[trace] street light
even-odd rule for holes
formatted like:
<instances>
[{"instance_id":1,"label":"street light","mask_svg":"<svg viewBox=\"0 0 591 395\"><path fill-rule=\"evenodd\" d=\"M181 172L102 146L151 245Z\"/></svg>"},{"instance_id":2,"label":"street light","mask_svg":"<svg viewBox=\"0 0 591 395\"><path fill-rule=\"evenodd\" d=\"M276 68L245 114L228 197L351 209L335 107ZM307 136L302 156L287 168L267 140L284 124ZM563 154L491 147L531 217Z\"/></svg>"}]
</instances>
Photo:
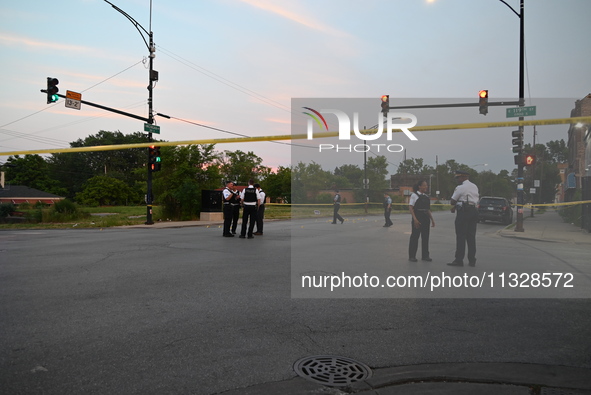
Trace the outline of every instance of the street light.
<instances>
[{"instance_id":1,"label":"street light","mask_svg":"<svg viewBox=\"0 0 591 395\"><path fill-rule=\"evenodd\" d=\"M509 8L520 20L520 26L519 71L519 107L524 107L524 0L520 0L520 12L515 11L505 0L499 0ZM523 189L524 167L523 163L518 164L517 185L517 200L518 206L515 230L517 232L524 232L523 223L523 215L524 193ZM519 130L523 136L523 126L519 126ZM519 122L524 120L523 116L519 117Z\"/></svg>"},{"instance_id":2,"label":"street light","mask_svg":"<svg viewBox=\"0 0 591 395\"><path fill-rule=\"evenodd\" d=\"M153 103L153 82L158 80L158 72L153 69L153 60L155 56L155 46L153 40L153 33L151 30L151 21L152 1L150 0L150 31L147 30L133 18L123 10L116 6L108 0L103 0L112 6L116 10L123 15L136 27L148 49L149 53L149 84L148 89L149 93L148 104L148 124L154 124ZM153 225L152 214L152 205L153 201L152 186L152 173L150 170L150 166L148 166L147 181L147 193L146 197L147 211L147 216L146 225ZM152 133L148 132L148 141L152 143ZM148 150L148 162L150 158L150 150ZM148 40L146 40L146 35L148 36Z\"/></svg>"}]
</instances>

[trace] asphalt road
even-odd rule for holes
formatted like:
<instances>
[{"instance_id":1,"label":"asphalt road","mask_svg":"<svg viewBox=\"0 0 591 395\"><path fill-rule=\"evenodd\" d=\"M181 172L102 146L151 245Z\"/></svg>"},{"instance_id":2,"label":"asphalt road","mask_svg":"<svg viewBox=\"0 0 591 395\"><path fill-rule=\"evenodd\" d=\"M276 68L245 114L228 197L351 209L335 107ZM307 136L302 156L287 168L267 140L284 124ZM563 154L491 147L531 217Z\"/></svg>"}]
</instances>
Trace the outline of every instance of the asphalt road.
<instances>
[{"instance_id":1,"label":"asphalt road","mask_svg":"<svg viewBox=\"0 0 591 395\"><path fill-rule=\"evenodd\" d=\"M376 368L426 363L465 362L520 362L591 368L591 302L589 298L589 246L517 240L497 236L501 224L480 224L478 230L478 267L451 268L444 265L454 257L453 215L438 212L430 248L434 261L410 265L406 258L410 216L394 216L395 226L384 229L381 217L349 219L343 225L312 219L289 222L266 222L264 236L253 239L223 238L219 227L208 228L0 231L0 394L211 394L294 377L293 363L304 356L331 354L352 358ZM302 273L332 275L342 272L405 275L444 271L453 275L514 272L530 273L536 270L576 274L576 288L545 294L523 292L512 295L491 290L466 294L447 291L432 296L395 289L346 289L339 293L299 288Z\"/></svg>"}]
</instances>

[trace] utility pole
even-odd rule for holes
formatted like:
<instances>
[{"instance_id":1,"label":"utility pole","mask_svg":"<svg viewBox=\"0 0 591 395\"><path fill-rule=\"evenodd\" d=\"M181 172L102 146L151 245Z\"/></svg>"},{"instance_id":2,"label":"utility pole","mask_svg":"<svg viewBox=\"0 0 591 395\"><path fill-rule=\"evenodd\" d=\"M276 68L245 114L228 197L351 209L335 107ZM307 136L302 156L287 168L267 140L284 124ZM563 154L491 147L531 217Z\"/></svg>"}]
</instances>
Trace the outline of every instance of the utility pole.
<instances>
[{"instance_id":1,"label":"utility pole","mask_svg":"<svg viewBox=\"0 0 591 395\"><path fill-rule=\"evenodd\" d=\"M524 0L520 0L520 12L518 15L520 19L520 31L519 78L519 106L524 107ZM518 232L524 232L523 221L523 217L524 193L523 189L524 173L524 165L521 161L518 165L517 196L518 204L517 217L515 231ZM522 136L524 132L524 126L518 126ZM519 121L523 121L524 117L519 117Z\"/></svg>"},{"instance_id":2,"label":"utility pole","mask_svg":"<svg viewBox=\"0 0 591 395\"><path fill-rule=\"evenodd\" d=\"M536 188L535 181L535 169L537 160L536 159L531 167L532 179L532 187ZM536 154L536 128L534 125L533 140L533 153ZM534 208L533 203L534 205L534 199L537 200L535 196L531 198L531 204L532 204L531 208L530 217L534 217ZM540 191L536 191L538 195Z\"/></svg>"},{"instance_id":3,"label":"utility pole","mask_svg":"<svg viewBox=\"0 0 591 395\"><path fill-rule=\"evenodd\" d=\"M367 149L364 149L364 179L363 186L365 190L365 198L366 196L365 203L365 214L369 213L368 212L369 194L369 186L367 178ZM368 147L366 145L366 140L364 140L364 147ZM365 131L365 127L364 125L364 129Z\"/></svg>"},{"instance_id":4,"label":"utility pole","mask_svg":"<svg viewBox=\"0 0 591 395\"><path fill-rule=\"evenodd\" d=\"M108 0L104 0L116 10L127 18L136 27L148 49L149 53L149 84L147 89L149 93L148 102L148 115L147 122L150 126L154 124L153 104L153 82L158 80L158 72L153 69L153 60L155 56L155 47L153 39L153 33L151 29L152 9L152 1L150 0L150 31L147 30L133 18L123 10L116 6ZM147 212L147 216L146 225L153 225L152 214L153 197L152 188L152 171L149 165L147 167L147 192L146 196ZM152 142L152 132L148 131L148 142ZM150 150L148 147L147 158L147 163L149 163L149 154ZM146 41L146 34L148 37L148 41Z\"/></svg>"}]
</instances>

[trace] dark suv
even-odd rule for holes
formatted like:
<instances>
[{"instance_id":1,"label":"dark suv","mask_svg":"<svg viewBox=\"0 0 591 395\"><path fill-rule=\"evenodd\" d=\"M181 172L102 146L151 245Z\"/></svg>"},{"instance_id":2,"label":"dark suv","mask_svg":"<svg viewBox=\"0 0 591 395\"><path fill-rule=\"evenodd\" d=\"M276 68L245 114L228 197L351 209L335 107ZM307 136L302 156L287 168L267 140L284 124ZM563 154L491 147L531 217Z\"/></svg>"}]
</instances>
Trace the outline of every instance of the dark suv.
<instances>
[{"instance_id":1,"label":"dark suv","mask_svg":"<svg viewBox=\"0 0 591 395\"><path fill-rule=\"evenodd\" d=\"M511 204L507 199L500 197L482 197L479 202L478 207L478 218L480 222L485 222L485 220L498 221L506 225L511 224L513 220L513 212Z\"/></svg>"}]
</instances>

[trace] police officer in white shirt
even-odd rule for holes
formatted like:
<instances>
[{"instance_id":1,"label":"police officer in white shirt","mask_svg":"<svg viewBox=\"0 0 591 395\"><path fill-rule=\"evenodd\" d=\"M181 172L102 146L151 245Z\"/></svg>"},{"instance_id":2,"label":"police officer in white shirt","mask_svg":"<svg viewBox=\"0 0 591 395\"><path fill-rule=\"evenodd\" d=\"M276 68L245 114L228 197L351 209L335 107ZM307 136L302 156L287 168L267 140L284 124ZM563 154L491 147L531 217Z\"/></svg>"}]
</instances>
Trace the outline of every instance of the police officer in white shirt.
<instances>
[{"instance_id":1,"label":"police officer in white shirt","mask_svg":"<svg viewBox=\"0 0 591 395\"><path fill-rule=\"evenodd\" d=\"M223 201L223 215L224 217L223 234L224 237L235 237L231 232L231 228L233 215L233 208L231 204L236 198L236 195L234 191L234 183L231 181L226 181L226 188L222 191Z\"/></svg>"},{"instance_id":2,"label":"police officer in white shirt","mask_svg":"<svg viewBox=\"0 0 591 395\"><path fill-rule=\"evenodd\" d=\"M250 179L248 187L242 191L240 196L243 206L243 212L241 233L239 238L246 238L247 235L249 240L250 239L254 238L253 232L256 221L256 216L259 199L259 194L257 190L254 186L254 180ZM248 226L248 234L247 231L247 224Z\"/></svg>"},{"instance_id":3,"label":"police officer in white shirt","mask_svg":"<svg viewBox=\"0 0 591 395\"><path fill-rule=\"evenodd\" d=\"M463 266L463 261L466 251L466 244L468 248L467 254L469 266L475 266L476 262L476 231L478 219L478 214L477 205L479 198L478 186L469 181L469 173L462 171L455 171L455 179L458 184L451 198L452 213L457 212L455 223L456 239L456 246L455 259L447 265L454 266Z\"/></svg>"},{"instance_id":4,"label":"police officer in white shirt","mask_svg":"<svg viewBox=\"0 0 591 395\"><path fill-rule=\"evenodd\" d=\"M256 216L256 232L253 234L255 235L263 236L263 224L265 209L265 202L266 196L265 192L261 189L260 184L257 183L253 185L257 189L259 196L258 208Z\"/></svg>"}]
</instances>

